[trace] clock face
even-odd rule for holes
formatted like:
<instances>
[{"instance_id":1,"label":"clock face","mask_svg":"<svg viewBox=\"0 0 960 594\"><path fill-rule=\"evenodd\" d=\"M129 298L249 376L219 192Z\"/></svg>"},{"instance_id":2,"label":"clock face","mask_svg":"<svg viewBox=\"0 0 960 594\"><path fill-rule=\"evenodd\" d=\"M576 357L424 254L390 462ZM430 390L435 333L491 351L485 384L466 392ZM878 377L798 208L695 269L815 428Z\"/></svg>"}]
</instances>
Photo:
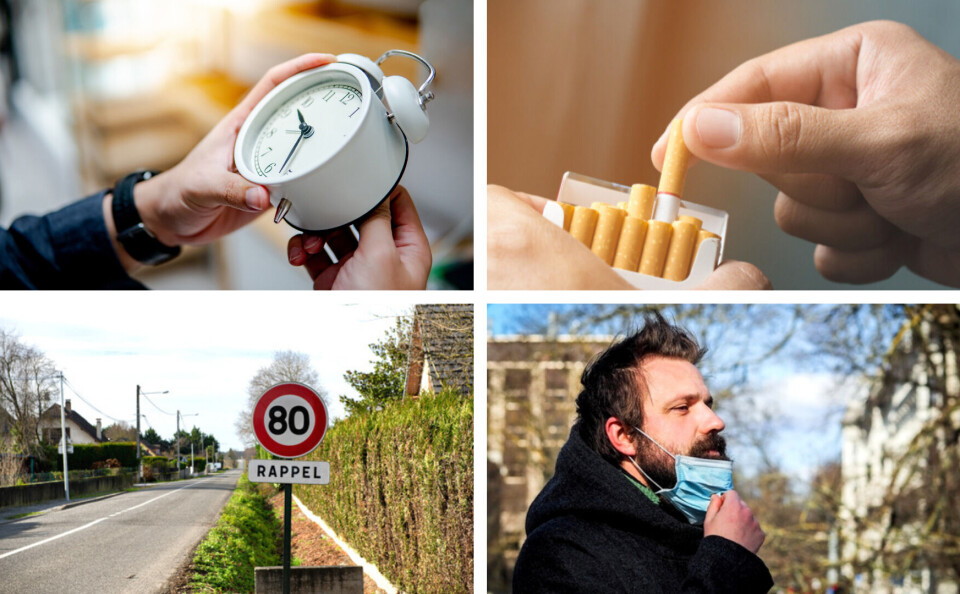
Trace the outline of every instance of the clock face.
<instances>
[{"instance_id":1,"label":"clock face","mask_svg":"<svg viewBox=\"0 0 960 594\"><path fill-rule=\"evenodd\" d=\"M298 173L310 170L325 162L346 144L363 119L363 96L358 84L351 80L342 78L313 85L277 102L275 109L258 132L253 155L253 168L257 177L269 181L281 181ZM301 125L301 115L306 126Z\"/></svg>"}]
</instances>

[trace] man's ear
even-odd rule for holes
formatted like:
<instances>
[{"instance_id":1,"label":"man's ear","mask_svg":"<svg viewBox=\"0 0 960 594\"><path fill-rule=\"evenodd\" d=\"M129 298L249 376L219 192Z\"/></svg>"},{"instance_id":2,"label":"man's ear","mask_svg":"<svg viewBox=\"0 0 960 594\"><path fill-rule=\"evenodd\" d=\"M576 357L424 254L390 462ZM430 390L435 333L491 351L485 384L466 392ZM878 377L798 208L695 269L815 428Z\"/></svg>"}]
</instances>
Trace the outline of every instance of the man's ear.
<instances>
[{"instance_id":1,"label":"man's ear","mask_svg":"<svg viewBox=\"0 0 960 594\"><path fill-rule=\"evenodd\" d=\"M605 430L607 437L611 444L617 451L626 456L631 457L636 456L637 452L632 438L633 428L622 423L621 420L615 417L609 417L605 424Z\"/></svg>"}]
</instances>

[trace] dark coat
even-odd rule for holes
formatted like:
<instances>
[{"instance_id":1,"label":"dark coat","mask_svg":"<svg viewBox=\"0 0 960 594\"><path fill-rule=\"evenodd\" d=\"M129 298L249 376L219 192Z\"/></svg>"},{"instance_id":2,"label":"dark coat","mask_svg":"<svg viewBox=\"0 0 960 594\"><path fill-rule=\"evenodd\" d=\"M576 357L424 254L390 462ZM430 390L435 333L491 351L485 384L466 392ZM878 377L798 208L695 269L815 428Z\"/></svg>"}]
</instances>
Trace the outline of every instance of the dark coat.
<instances>
[{"instance_id":1,"label":"dark coat","mask_svg":"<svg viewBox=\"0 0 960 594\"><path fill-rule=\"evenodd\" d=\"M586 445L575 426L558 457L555 474L531 505L526 518L527 537L516 562L513 585L515 594L566 592L627 592L652 593L697 592L749 594L766 592L774 585L771 575L761 559L740 545L719 536L704 537L702 526L691 525L665 503L656 504L633 483L625 472L611 464Z\"/></svg>"}]
</instances>

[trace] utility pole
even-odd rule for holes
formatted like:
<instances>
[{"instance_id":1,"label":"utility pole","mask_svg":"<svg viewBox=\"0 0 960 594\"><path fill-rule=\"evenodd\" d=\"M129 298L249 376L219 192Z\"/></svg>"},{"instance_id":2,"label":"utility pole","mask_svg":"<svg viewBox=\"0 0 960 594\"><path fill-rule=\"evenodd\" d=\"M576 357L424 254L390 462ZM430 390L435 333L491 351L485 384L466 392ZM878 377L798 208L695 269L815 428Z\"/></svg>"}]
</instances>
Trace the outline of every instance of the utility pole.
<instances>
[{"instance_id":1,"label":"utility pole","mask_svg":"<svg viewBox=\"0 0 960 594\"><path fill-rule=\"evenodd\" d=\"M67 440L65 422L65 414L64 407L65 405L63 387L63 374L61 370L59 373L60 383L61 409L60 407L61 419L61 441L63 465L63 471L65 494L67 501L70 501L68 472L67 451Z\"/></svg>"},{"instance_id":2,"label":"utility pole","mask_svg":"<svg viewBox=\"0 0 960 594\"><path fill-rule=\"evenodd\" d=\"M179 425L180 417L180 412L178 408L177 413L177 429L176 433L177 445L177 453L176 466L178 473L178 478L182 478L180 475L180 423Z\"/></svg>"},{"instance_id":3,"label":"utility pole","mask_svg":"<svg viewBox=\"0 0 960 594\"><path fill-rule=\"evenodd\" d=\"M190 475L193 476L194 472L194 443L192 440L190 444L191 450L191 466Z\"/></svg>"},{"instance_id":4,"label":"utility pole","mask_svg":"<svg viewBox=\"0 0 960 594\"><path fill-rule=\"evenodd\" d=\"M138 467L137 482L140 483L144 482L143 481L141 454L141 440L140 411L140 387L139 383L136 387L136 430L137 436L136 453L137 469Z\"/></svg>"}]
</instances>

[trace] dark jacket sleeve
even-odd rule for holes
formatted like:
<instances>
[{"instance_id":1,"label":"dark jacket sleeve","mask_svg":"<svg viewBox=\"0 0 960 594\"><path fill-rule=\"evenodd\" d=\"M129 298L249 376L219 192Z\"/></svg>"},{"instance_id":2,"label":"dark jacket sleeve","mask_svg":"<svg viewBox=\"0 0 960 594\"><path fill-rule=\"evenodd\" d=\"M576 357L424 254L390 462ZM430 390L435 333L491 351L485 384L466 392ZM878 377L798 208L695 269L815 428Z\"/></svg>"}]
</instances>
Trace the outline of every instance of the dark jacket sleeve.
<instances>
[{"instance_id":1,"label":"dark jacket sleeve","mask_svg":"<svg viewBox=\"0 0 960 594\"><path fill-rule=\"evenodd\" d=\"M702 541L690 563L690 570L683 584L682 593L721 593L740 594L767 593L774 584L768 569L759 557L737 543L719 536L707 536Z\"/></svg>"},{"instance_id":2,"label":"dark jacket sleeve","mask_svg":"<svg viewBox=\"0 0 960 594\"><path fill-rule=\"evenodd\" d=\"M0 289L141 289L145 287L126 273L115 252L107 231L102 211L102 203L106 190L43 216L24 216L15 220L8 230L0 229Z\"/></svg>"}]
</instances>

